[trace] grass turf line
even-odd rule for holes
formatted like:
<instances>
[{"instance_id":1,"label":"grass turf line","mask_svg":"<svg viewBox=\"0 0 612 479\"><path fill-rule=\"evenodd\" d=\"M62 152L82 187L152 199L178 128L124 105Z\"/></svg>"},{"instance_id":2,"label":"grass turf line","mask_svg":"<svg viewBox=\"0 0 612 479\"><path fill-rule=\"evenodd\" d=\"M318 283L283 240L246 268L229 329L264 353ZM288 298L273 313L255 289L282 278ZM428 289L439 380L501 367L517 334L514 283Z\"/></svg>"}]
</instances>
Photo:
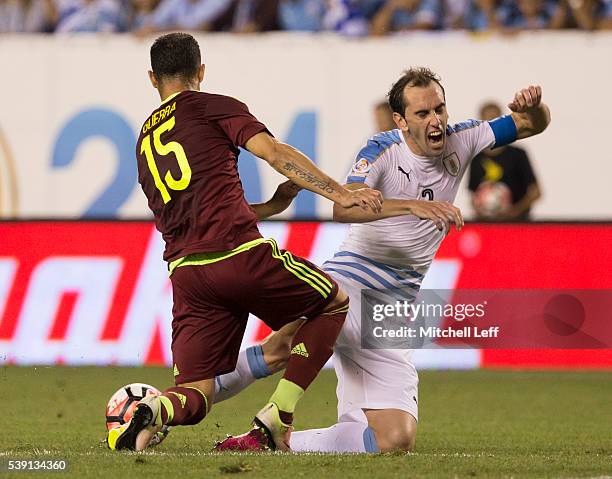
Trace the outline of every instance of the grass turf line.
<instances>
[{"instance_id":1,"label":"grass turf line","mask_svg":"<svg viewBox=\"0 0 612 479\"><path fill-rule=\"evenodd\" d=\"M259 381L237 397L215 406L211 414L199 426L175 429L162 447L143 453L114 453L99 445L104 436L104 407L111 394L119 387L130 382L146 382L162 389L172 381L171 370L164 368L135 368L1 367L0 372L0 468L5 467L7 459L67 459L69 470L55 477L126 477L138 474L167 474L184 477L231 477L236 474L246 477L304 477L311 479L330 477L592 477L612 475L612 372L580 372L427 371L420 373L420 421L416 452L412 454L352 455L215 454L209 452L215 440L222 439L226 433L241 433L247 429L250 419L272 392L278 377ZM324 427L336 422L335 377L332 371L324 371L306 394L296 410L296 429ZM43 477L46 473L0 472L0 477Z\"/></svg>"}]
</instances>

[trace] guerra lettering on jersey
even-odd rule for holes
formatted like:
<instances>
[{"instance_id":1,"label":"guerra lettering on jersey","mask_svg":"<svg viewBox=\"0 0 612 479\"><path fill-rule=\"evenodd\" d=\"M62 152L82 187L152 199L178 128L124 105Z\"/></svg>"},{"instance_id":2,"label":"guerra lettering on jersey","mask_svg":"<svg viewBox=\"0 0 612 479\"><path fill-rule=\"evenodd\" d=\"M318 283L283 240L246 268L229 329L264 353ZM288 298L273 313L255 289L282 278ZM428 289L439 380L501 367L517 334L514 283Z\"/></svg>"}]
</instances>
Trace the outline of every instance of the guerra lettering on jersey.
<instances>
[{"instance_id":1,"label":"guerra lettering on jersey","mask_svg":"<svg viewBox=\"0 0 612 479\"><path fill-rule=\"evenodd\" d=\"M176 107L176 102L174 102L170 105L166 106L166 107L155 112L147 119L142 128L142 134L144 134L153 127L169 116L175 111Z\"/></svg>"}]
</instances>

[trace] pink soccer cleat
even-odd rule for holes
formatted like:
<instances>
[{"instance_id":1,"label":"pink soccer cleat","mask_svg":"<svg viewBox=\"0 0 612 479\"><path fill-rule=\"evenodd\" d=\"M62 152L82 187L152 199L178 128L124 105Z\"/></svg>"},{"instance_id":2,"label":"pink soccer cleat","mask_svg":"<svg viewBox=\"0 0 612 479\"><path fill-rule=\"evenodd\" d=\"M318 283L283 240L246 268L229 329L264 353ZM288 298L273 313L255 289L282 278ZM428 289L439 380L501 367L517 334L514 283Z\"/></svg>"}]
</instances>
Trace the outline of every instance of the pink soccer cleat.
<instances>
[{"instance_id":1,"label":"pink soccer cleat","mask_svg":"<svg viewBox=\"0 0 612 479\"><path fill-rule=\"evenodd\" d=\"M285 424L281 421L278 406L273 403L269 403L258 412L253 421L253 429L239 436L228 436L228 438L216 444L215 451L264 451L269 450L290 451L290 437L293 426Z\"/></svg>"},{"instance_id":2,"label":"pink soccer cleat","mask_svg":"<svg viewBox=\"0 0 612 479\"><path fill-rule=\"evenodd\" d=\"M268 437L262 428L255 428L239 436L229 436L224 440L219 442L215 445L214 450L219 452L230 451L249 451L253 452L260 451L267 451L271 449Z\"/></svg>"}]
</instances>

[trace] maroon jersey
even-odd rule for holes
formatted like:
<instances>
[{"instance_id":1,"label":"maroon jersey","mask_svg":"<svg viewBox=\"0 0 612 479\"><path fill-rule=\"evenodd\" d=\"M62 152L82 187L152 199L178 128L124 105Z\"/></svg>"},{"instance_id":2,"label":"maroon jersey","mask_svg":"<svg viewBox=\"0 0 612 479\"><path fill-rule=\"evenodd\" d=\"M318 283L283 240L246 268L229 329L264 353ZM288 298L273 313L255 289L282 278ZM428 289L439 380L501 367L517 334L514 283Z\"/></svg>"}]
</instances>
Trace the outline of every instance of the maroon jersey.
<instances>
[{"instance_id":1,"label":"maroon jersey","mask_svg":"<svg viewBox=\"0 0 612 479\"><path fill-rule=\"evenodd\" d=\"M143 125L136 147L139 181L148 199L149 206L154 214L157 228L162 234L166 244L164 259L170 261L194 253L227 251L247 242L261 237L256 224L256 215L246 202L237 169L238 147L243 146L253 135L268 130L249 111L246 105L231 97L194 91L185 91L169 99L153 112Z\"/></svg>"}]
</instances>

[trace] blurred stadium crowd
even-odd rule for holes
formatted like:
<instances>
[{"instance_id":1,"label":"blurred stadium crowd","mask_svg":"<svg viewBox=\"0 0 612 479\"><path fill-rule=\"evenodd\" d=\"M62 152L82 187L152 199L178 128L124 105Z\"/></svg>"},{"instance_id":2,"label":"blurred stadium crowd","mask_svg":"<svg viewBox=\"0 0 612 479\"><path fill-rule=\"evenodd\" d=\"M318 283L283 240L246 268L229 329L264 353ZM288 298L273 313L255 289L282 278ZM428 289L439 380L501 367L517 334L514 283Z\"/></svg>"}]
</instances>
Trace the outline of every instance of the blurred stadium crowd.
<instances>
[{"instance_id":1,"label":"blurred stadium crowd","mask_svg":"<svg viewBox=\"0 0 612 479\"><path fill-rule=\"evenodd\" d=\"M141 35L177 29L195 31L227 31L239 33L248 33L280 30L312 32L330 31L350 36L383 35L418 30L464 30L476 32L492 31L511 33L523 30L546 29L580 29L585 30L612 29L612 0L0 0L0 33L18 32L41 33L102 32L130 32Z\"/></svg>"}]
</instances>

